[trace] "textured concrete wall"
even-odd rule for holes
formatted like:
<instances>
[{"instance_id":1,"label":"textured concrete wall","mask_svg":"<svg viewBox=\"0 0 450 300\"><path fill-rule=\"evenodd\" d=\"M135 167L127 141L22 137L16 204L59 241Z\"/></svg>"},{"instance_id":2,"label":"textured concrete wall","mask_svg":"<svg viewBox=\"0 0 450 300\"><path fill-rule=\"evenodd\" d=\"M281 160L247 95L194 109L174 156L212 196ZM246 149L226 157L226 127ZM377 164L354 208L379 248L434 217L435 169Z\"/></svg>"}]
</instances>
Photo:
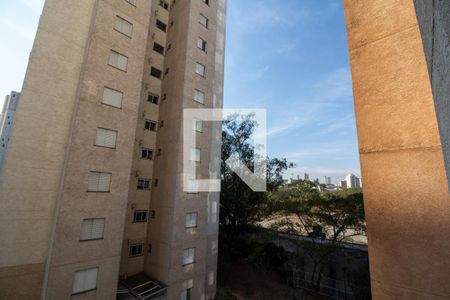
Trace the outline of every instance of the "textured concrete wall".
<instances>
[{"instance_id":1,"label":"textured concrete wall","mask_svg":"<svg viewBox=\"0 0 450 300\"><path fill-rule=\"evenodd\" d=\"M448 299L450 295L450 231L450 203L443 154L436 115L437 107L434 102L424 49L413 0L374 0L368 1L346 0L345 5L359 144L368 234L370 267L373 299Z\"/></svg>"},{"instance_id":2,"label":"textured concrete wall","mask_svg":"<svg viewBox=\"0 0 450 300\"><path fill-rule=\"evenodd\" d=\"M77 100L80 76L85 57L85 52L90 30L90 21L95 1L74 2L69 0L48 0L45 5L34 44L22 90L21 104L18 108L11 139L0 181L0 260L0 299L37 299L40 294L40 287L44 274L44 265L47 260L53 218L66 156L66 146L68 142L72 119ZM67 31L75 34L66 35Z\"/></svg>"},{"instance_id":3,"label":"textured concrete wall","mask_svg":"<svg viewBox=\"0 0 450 300\"><path fill-rule=\"evenodd\" d=\"M98 267L99 271L96 290L85 295L91 299L111 299L115 297L122 249L122 235L124 231L132 162L134 156L135 136L142 85L142 77L147 51L146 47L151 9L151 2L139 0L136 7L124 1L110 0L97 0L92 17L90 38L83 73L80 79L80 87L79 103L75 113L75 118L72 128L71 142L68 148L68 157L58 209L50 263L47 299L64 299L72 293L73 278L76 271L87 268ZM80 231L82 220L91 218L105 218L104 239L80 242ZM109 193L87 193L87 179L90 171L112 172L111 188ZM98 127L111 129L118 131L115 149L95 146L96 132ZM122 107L118 108L102 104L103 92L105 86L121 91L123 95ZM119 70L108 65L108 60L111 49L128 56L127 72ZM131 38L113 29L114 21L117 15L133 24L133 30Z\"/></svg>"},{"instance_id":4,"label":"textured concrete wall","mask_svg":"<svg viewBox=\"0 0 450 300\"><path fill-rule=\"evenodd\" d=\"M450 81L450 2L442 0L414 0L415 5L425 51L434 98L444 157L446 163L447 177L450 186L450 90L449 92Z\"/></svg>"},{"instance_id":5,"label":"textured concrete wall","mask_svg":"<svg viewBox=\"0 0 450 300\"><path fill-rule=\"evenodd\" d=\"M225 1L210 1L209 7L202 1L178 1L172 6L169 17L169 23L174 22L167 35L167 45L171 43L171 50L166 54L164 69L170 69L163 81L162 92L167 94L167 99L161 102L159 114L160 121L164 121L164 127L160 128L157 137L157 149L162 149L162 155L156 158L154 165L154 178L159 180L159 185L152 190L150 209L156 211L156 219L149 219L148 236L148 243L152 245L152 253L147 255L145 269L148 274L169 285L167 299L179 299L182 291L192 287L192 299L212 299L215 293L215 265L217 257L217 245L218 223L209 217L210 204L218 202L218 193L187 194L183 189L183 108L222 108L224 32L225 26ZM189 162L196 165L197 179L209 178L210 172L217 175L219 168L217 161L220 148L220 127L209 122L203 122L203 133L196 133L197 147L201 148L201 163ZM195 264L184 266L182 261L184 248L196 247ZM198 212L197 228L185 229L185 219L188 212ZM193 100L195 88L205 92L205 103L201 104ZM195 74L196 62L206 65L206 77ZM197 46L198 36L207 41L207 53L202 52ZM198 20L200 12L209 19L208 30L199 24Z\"/></svg>"}]
</instances>

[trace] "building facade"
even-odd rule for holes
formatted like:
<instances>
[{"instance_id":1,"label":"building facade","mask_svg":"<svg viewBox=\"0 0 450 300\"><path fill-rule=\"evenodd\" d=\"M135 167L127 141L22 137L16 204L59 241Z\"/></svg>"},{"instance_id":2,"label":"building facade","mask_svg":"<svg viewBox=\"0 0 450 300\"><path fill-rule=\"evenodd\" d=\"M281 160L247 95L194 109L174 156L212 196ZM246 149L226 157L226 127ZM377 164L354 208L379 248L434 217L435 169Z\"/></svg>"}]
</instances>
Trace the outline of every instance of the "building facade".
<instances>
[{"instance_id":1,"label":"building facade","mask_svg":"<svg viewBox=\"0 0 450 300\"><path fill-rule=\"evenodd\" d=\"M122 298L133 297L172 299L212 299L215 294L218 236L218 193L185 193L183 185L183 127L183 108L222 108L226 0L189 0L175 1L153 0L90 0L84 1L46 0L28 67L0 183L0 224L3 243L0 247L0 299L115 299L118 289ZM219 171L220 143L220 125L196 120L193 129L198 138L191 164L195 164L198 178L208 178Z\"/></svg>"},{"instance_id":2,"label":"building facade","mask_svg":"<svg viewBox=\"0 0 450 300\"><path fill-rule=\"evenodd\" d=\"M20 93L12 91L9 95L6 96L3 109L0 118L0 175L2 169L4 157L5 156L10 137L11 130L13 126L14 122L15 115L17 107L20 97Z\"/></svg>"},{"instance_id":3,"label":"building facade","mask_svg":"<svg viewBox=\"0 0 450 300\"><path fill-rule=\"evenodd\" d=\"M450 100L450 65L448 60L450 51L450 3L445 1L393 0L371 1L359 1L345 0L345 7L359 146L367 228L372 295L372 299L450 299L450 231L450 198L448 186L450 170L450 120L449 116Z\"/></svg>"}]
</instances>

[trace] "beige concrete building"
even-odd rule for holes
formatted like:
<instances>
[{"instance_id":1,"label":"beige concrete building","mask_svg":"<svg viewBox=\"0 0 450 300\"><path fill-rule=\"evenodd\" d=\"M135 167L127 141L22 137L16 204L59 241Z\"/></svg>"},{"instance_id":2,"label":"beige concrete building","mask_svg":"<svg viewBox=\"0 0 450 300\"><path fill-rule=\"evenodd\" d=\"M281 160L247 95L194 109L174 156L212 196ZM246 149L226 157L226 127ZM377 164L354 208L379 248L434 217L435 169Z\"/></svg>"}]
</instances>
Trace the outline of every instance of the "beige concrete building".
<instances>
[{"instance_id":1,"label":"beige concrete building","mask_svg":"<svg viewBox=\"0 0 450 300\"><path fill-rule=\"evenodd\" d=\"M211 299L215 296L218 231L218 193L185 193L182 184L182 108L222 108L225 17L226 0L83 0L46 0L28 67L0 182L0 299L160 299ZM219 168L220 126L198 120L193 128L196 132L198 143L192 163L196 165L198 178L207 178Z\"/></svg>"},{"instance_id":2,"label":"beige concrete building","mask_svg":"<svg viewBox=\"0 0 450 300\"><path fill-rule=\"evenodd\" d=\"M446 1L390 0L345 0L345 4L359 144L368 235L369 255L373 299L450 299L450 197L447 182L450 158L450 95L449 91L450 79L449 57L450 49L450 3Z\"/></svg>"}]
</instances>

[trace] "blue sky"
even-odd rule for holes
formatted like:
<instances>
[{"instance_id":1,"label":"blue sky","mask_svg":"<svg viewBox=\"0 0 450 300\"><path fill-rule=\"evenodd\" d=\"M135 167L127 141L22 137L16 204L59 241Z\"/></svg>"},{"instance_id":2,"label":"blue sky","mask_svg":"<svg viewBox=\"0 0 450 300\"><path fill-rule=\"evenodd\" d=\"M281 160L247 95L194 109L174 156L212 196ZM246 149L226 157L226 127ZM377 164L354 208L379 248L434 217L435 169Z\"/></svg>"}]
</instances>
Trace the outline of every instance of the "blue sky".
<instances>
[{"instance_id":1,"label":"blue sky","mask_svg":"<svg viewBox=\"0 0 450 300\"><path fill-rule=\"evenodd\" d=\"M297 164L296 168L287 172L286 177L301 175L306 172L324 182L324 176L331 176L334 182L344 178L345 174L350 172L360 175L357 144L344 16L341 0L228 0L227 39L225 74L225 106L229 108L266 108L268 115L268 152L271 157L284 157ZM0 1L0 41L0 64L2 68L0 75L0 106L4 97L10 90L20 90L44 0L16 0L12 1Z\"/></svg>"},{"instance_id":2,"label":"blue sky","mask_svg":"<svg viewBox=\"0 0 450 300\"><path fill-rule=\"evenodd\" d=\"M228 0L227 43L225 70L225 106L229 108L239 107L266 108L268 116L268 152L270 157L285 157L296 164L296 168L289 170L286 177L301 175L306 172L324 182L324 176L331 176L334 182L342 179L350 172L360 175L350 71L345 26L344 12L341 0L328 0L324 1L310 0Z\"/></svg>"}]
</instances>

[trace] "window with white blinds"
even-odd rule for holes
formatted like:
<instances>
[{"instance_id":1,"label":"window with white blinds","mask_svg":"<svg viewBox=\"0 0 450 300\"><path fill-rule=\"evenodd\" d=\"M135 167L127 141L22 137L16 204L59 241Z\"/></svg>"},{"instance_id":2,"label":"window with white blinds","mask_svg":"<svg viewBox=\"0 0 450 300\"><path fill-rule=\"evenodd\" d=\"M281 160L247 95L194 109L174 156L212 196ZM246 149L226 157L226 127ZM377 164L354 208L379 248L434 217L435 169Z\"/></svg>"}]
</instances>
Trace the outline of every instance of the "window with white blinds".
<instances>
[{"instance_id":1,"label":"window with white blinds","mask_svg":"<svg viewBox=\"0 0 450 300\"><path fill-rule=\"evenodd\" d=\"M73 286L73 294L76 294L92 290L95 290L97 286L97 282L98 268L89 268L91 269L80 270L82 271L77 271L75 274Z\"/></svg>"},{"instance_id":2,"label":"window with white blinds","mask_svg":"<svg viewBox=\"0 0 450 300\"><path fill-rule=\"evenodd\" d=\"M96 219L84 219L82 223L80 240L84 241L89 240L102 239L104 230L105 220L104 218L100 218Z\"/></svg>"},{"instance_id":3,"label":"window with white blinds","mask_svg":"<svg viewBox=\"0 0 450 300\"><path fill-rule=\"evenodd\" d=\"M133 24L118 16L117 15L115 21L114 25L114 29L127 36L131 38L133 30Z\"/></svg>"},{"instance_id":4,"label":"window with white blinds","mask_svg":"<svg viewBox=\"0 0 450 300\"><path fill-rule=\"evenodd\" d=\"M206 71L206 67L203 65L199 63L196 63L196 73L202 76L205 76Z\"/></svg>"},{"instance_id":5,"label":"window with white blinds","mask_svg":"<svg viewBox=\"0 0 450 300\"><path fill-rule=\"evenodd\" d=\"M185 227L188 228L193 228L197 227L197 219L198 213L194 212L196 213L187 213L186 216L186 222Z\"/></svg>"},{"instance_id":6,"label":"window with white blinds","mask_svg":"<svg viewBox=\"0 0 450 300\"><path fill-rule=\"evenodd\" d=\"M191 161L200 162L201 154L201 150L198 148L191 148L190 159Z\"/></svg>"},{"instance_id":7,"label":"window with white blinds","mask_svg":"<svg viewBox=\"0 0 450 300\"><path fill-rule=\"evenodd\" d=\"M96 140L95 145L98 146L112 148L116 148L117 131L101 128L97 128Z\"/></svg>"},{"instance_id":8,"label":"window with white blinds","mask_svg":"<svg viewBox=\"0 0 450 300\"><path fill-rule=\"evenodd\" d=\"M125 56L115 51L111 50L110 53L108 64L112 66L121 70L126 71L127 69L128 58Z\"/></svg>"},{"instance_id":9,"label":"window with white blinds","mask_svg":"<svg viewBox=\"0 0 450 300\"><path fill-rule=\"evenodd\" d=\"M208 18L206 17L202 14L200 14L199 17L199 23L205 27L206 28L208 28Z\"/></svg>"},{"instance_id":10,"label":"window with white blinds","mask_svg":"<svg viewBox=\"0 0 450 300\"><path fill-rule=\"evenodd\" d=\"M197 119L193 119L193 130L198 132L202 132L203 130L203 124L202 120Z\"/></svg>"},{"instance_id":11,"label":"window with white blinds","mask_svg":"<svg viewBox=\"0 0 450 300\"><path fill-rule=\"evenodd\" d=\"M194 92L194 100L197 102L204 104L205 98L205 93L199 90L195 89Z\"/></svg>"},{"instance_id":12,"label":"window with white blinds","mask_svg":"<svg viewBox=\"0 0 450 300\"><path fill-rule=\"evenodd\" d=\"M193 264L195 260L195 248L188 248L190 249L185 249L183 253L183 265Z\"/></svg>"},{"instance_id":13,"label":"window with white blinds","mask_svg":"<svg viewBox=\"0 0 450 300\"><path fill-rule=\"evenodd\" d=\"M108 105L115 107L120 108L122 107L123 93L106 87L105 86L103 94L103 98L102 103Z\"/></svg>"},{"instance_id":14,"label":"window with white blinds","mask_svg":"<svg viewBox=\"0 0 450 300\"><path fill-rule=\"evenodd\" d=\"M97 172L91 172L89 173L88 182L88 191L91 192L109 192L110 190L110 186L112 174L111 173Z\"/></svg>"}]
</instances>

